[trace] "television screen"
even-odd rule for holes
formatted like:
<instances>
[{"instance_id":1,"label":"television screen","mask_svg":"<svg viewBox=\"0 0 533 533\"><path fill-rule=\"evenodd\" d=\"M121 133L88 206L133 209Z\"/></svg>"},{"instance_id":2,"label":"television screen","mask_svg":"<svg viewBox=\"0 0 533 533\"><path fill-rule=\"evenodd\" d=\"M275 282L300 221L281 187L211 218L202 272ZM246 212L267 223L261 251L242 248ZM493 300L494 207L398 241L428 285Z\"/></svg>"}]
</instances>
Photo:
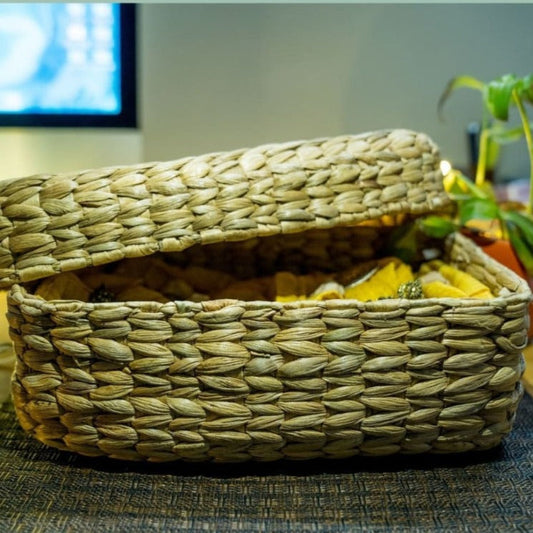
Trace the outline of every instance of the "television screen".
<instances>
[{"instance_id":1,"label":"television screen","mask_svg":"<svg viewBox=\"0 0 533 533\"><path fill-rule=\"evenodd\" d=\"M0 126L83 126L136 127L135 51L134 6L109 3L95 4L91 3L7 4L0 3Z\"/></svg>"}]
</instances>

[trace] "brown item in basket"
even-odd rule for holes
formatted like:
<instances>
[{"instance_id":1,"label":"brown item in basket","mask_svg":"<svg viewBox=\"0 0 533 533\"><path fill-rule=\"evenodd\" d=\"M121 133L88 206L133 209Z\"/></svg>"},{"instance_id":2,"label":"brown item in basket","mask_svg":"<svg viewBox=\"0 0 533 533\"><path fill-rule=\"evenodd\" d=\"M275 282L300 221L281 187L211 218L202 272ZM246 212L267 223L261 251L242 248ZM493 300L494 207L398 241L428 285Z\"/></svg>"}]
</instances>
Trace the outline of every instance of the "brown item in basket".
<instances>
[{"instance_id":1,"label":"brown item in basket","mask_svg":"<svg viewBox=\"0 0 533 533\"><path fill-rule=\"evenodd\" d=\"M168 298L157 291L148 288L141 285L134 285L125 288L117 294L117 301L152 301L164 303L168 302L170 298Z\"/></svg>"},{"instance_id":2,"label":"brown item in basket","mask_svg":"<svg viewBox=\"0 0 533 533\"><path fill-rule=\"evenodd\" d=\"M211 294L224 289L231 283L235 281L234 277L227 273L203 267L192 266L182 271L182 275L184 280L197 291L202 293Z\"/></svg>"},{"instance_id":3,"label":"brown item in basket","mask_svg":"<svg viewBox=\"0 0 533 533\"><path fill-rule=\"evenodd\" d=\"M91 288L81 281L79 277L75 274L70 272L66 272L50 278L43 280L38 286L35 294L47 300L71 300L88 301L91 292Z\"/></svg>"},{"instance_id":4,"label":"brown item in basket","mask_svg":"<svg viewBox=\"0 0 533 533\"><path fill-rule=\"evenodd\" d=\"M272 290L268 285L272 285L272 281L255 278L257 279L244 280L231 282L228 286L221 290L213 292L212 295L213 299L235 299L247 301L253 301L260 300L265 301L269 300Z\"/></svg>"},{"instance_id":5,"label":"brown item in basket","mask_svg":"<svg viewBox=\"0 0 533 533\"><path fill-rule=\"evenodd\" d=\"M103 287L112 292L117 293L122 291L129 287L133 286L140 285L142 281L140 278L130 277L113 273L106 273L102 272L98 269L91 269L88 271L83 271L78 274L83 280L83 282L89 286L93 290Z\"/></svg>"}]
</instances>

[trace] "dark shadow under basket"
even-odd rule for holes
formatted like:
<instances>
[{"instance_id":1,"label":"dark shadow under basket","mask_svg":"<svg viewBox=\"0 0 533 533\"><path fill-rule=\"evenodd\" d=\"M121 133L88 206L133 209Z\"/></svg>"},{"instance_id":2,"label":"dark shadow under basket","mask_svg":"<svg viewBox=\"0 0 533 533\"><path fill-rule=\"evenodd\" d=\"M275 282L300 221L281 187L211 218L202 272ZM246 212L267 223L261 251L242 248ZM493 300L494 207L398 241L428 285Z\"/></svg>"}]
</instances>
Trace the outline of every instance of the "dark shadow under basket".
<instances>
[{"instance_id":1,"label":"dark shadow under basket","mask_svg":"<svg viewBox=\"0 0 533 533\"><path fill-rule=\"evenodd\" d=\"M235 300L89 303L75 300L48 301L34 295L31 281L58 273L161 252L179 252L179 257L214 264L225 256L248 275L287 258L286 242L300 242L305 260L339 269L369 255L357 225L373 220L428 213L447 206L436 147L426 136L401 129L340 138L270 146L171 162L58 176L40 176L0 183L3 286L11 285L8 320L18 359L12 388L16 412L22 427L46 445L87 455L132 460L228 461L329 458L400 453L457 452L495 447L511 429L520 397L530 293L526 282L485 255L469 239L453 234L445 244L445 260L488 285L496 297L488 300L445 298L364 302L350 300L285 302ZM273 246L253 248L270 239ZM323 243L309 248L307 239Z\"/></svg>"}]
</instances>

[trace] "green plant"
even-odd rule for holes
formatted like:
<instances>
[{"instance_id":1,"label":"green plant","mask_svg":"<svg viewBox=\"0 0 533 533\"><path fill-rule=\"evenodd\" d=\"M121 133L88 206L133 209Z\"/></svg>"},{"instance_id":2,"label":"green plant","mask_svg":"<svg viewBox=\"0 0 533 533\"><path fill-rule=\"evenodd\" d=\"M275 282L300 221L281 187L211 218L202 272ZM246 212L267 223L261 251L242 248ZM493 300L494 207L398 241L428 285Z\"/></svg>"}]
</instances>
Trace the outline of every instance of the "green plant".
<instances>
[{"instance_id":1,"label":"green plant","mask_svg":"<svg viewBox=\"0 0 533 533\"><path fill-rule=\"evenodd\" d=\"M478 159L477 163L475 181L477 186L484 186L487 168L493 165L500 144L516 141L523 136L525 136L530 167L529 180L533 184L533 145L532 128L529 122L525 104L533 104L533 73L521 78L511 74L507 74L492 81L485 83L471 76L463 75L452 78L448 83L438 102L439 115L441 114L444 103L454 91L460 88L470 88L481 92L483 107ZM515 128L507 128L502 125L509 121L509 112L511 105L516 105L521 123L521 127ZM533 207L533 187L531 187L527 210L531 215ZM494 124L491 119L498 121Z\"/></svg>"},{"instance_id":2,"label":"green plant","mask_svg":"<svg viewBox=\"0 0 533 533\"><path fill-rule=\"evenodd\" d=\"M452 170L446 178L446 189L456 205L452 217L433 215L421 219L417 222L419 230L432 238L442 238L454 231L466 230L476 235L485 236L489 238L502 237L508 239L528 274L533 276L533 220L528 213L518 211L515 204L500 203L495 198L490 188L482 188L478 186L460 172Z\"/></svg>"},{"instance_id":3,"label":"green plant","mask_svg":"<svg viewBox=\"0 0 533 533\"><path fill-rule=\"evenodd\" d=\"M533 186L533 147L532 128L527 115L526 104L533 104L533 73L520 79L510 73L487 83L466 75L453 78L447 85L438 103L439 114L445 102L454 91L460 88L468 88L480 91L482 95L483 111L479 152L476 170L475 182L454 169L445 178L445 188L455 202L455 212L451 217L429 216L417 222L419 229L429 236L441 238L453 231L468 229L470 232L508 239L529 275L533 277ZM509 205L498 202L490 185L486 180L486 172L494 163L500 144L515 141L525 136L530 168L529 178L530 188L529 201L523 212L516 209L517 205ZM517 107L521 125L513 128L507 126L512 105Z\"/></svg>"}]
</instances>

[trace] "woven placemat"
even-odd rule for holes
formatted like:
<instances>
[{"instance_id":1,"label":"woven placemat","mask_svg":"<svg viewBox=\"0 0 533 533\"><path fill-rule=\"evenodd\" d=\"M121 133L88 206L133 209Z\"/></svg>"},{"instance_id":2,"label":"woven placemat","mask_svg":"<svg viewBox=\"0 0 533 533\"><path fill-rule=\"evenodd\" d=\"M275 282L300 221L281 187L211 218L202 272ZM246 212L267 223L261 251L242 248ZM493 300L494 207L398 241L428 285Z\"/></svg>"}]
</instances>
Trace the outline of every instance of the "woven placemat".
<instances>
[{"instance_id":1,"label":"woven placemat","mask_svg":"<svg viewBox=\"0 0 533 533\"><path fill-rule=\"evenodd\" d=\"M449 531L490 532L529 531L533 522L533 399L526 395L519 407L514 430L499 447L487 452L452 456L391 456L387 458L360 458L342 461L228 465L170 463L153 465L91 459L45 447L21 432L10 404L0 408L0 531L45 533L89 531L123 532L170 531L330 532Z\"/></svg>"}]
</instances>

